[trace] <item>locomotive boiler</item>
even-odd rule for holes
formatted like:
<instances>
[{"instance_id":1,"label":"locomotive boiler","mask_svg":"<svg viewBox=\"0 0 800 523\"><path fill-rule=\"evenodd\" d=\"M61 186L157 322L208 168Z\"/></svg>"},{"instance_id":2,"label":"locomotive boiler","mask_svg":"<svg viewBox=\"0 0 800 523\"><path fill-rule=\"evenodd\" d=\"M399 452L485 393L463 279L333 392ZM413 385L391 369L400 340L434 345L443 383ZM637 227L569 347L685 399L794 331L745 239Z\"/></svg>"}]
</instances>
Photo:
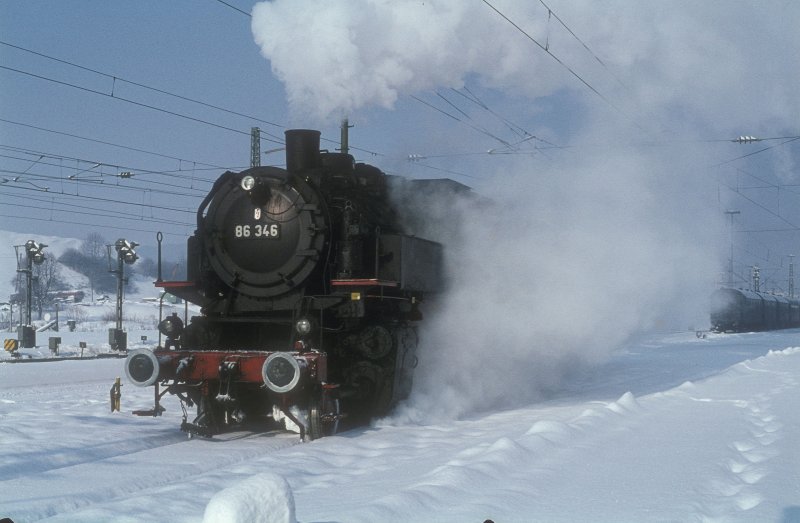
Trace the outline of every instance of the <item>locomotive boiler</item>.
<instances>
[{"instance_id":1,"label":"locomotive boiler","mask_svg":"<svg viewBox=\"0 0 800 523\"><path fill-rule=\"evenodd\" d=\"M187 281L157 281L155 286L201 307L201 313L186 324L175 314L161 321L158 328L167 340L155 350L135 350L129 354L124 367L130 381L139 386L155 386L155 407L138 414L159 415L163 409L159 401L167 393L178 396L184 409L183 431L208 436L253 421L283 421L311 440L337 431L341 423L358 423L387 412L399 400L408 395L417 358L417 324L422 318L422 302L442 289L442 245L405 233L390 195L388 176L375 167L357 162L349 154L320 151L320 132L311 130L286 130L286 168L262 167L222 174L198 208L196 232L187 241ZM196 418L189 422L185 407L196 407Z\"/></svg>"}]
</instances>

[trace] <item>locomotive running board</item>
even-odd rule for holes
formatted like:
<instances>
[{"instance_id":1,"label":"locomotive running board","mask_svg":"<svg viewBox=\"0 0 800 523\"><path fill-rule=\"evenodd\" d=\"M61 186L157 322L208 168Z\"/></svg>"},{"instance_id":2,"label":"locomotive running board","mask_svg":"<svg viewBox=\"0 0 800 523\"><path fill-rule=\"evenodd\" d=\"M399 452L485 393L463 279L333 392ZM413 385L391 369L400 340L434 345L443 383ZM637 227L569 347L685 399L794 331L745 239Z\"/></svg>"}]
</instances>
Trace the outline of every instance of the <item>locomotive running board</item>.
<instances>
[{"instance_id":1,"label":"locomotive running board","mask_svg":"<svg viewBox=\"0 0 800 523\"><path fill-rule=\"evenodd\" d=\"M395 281L376 279L373 278L369 279L339 279L331 280L331 286L347 286L351 287L355 286L368 287L397 287L399 284Z\"/></svg>"}]
</instances>

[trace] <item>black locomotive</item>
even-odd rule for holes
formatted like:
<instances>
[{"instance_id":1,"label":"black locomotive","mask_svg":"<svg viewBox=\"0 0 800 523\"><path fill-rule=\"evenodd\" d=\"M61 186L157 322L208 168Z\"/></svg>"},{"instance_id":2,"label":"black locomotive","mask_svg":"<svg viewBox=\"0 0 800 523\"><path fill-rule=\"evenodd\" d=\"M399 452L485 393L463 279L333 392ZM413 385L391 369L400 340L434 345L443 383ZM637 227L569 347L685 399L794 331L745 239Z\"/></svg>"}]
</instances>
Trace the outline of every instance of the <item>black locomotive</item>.
<instances>
[{"instance_id":1,"label":"black locomotive","mask_svg":"<svg viewBox=\"0 0 800 523\"><path fill-rule=\"evenodd\" d=\"M201 313L186 325L176 314L161 321L159 327L167 342L155 350L133 350L125 362L126 375L135 385L155 386L156 406L139 414L160 415L160 400L167 392L177 395L185 405L197 407L197 417L190 423L184 415L183 430L207 436L255 419L289 420L310 440L336 431L341 420L357 422L385 413L410 391L417 341L415 325L422 317L420 306L424 298L442 288L442 247L437 243L404 233L389 193L389 177L373 166L355 162L350 154L320 152L320 132L309 130L286 131L286 169L259 166L238 173L226 172L217 180L197 211L197 229L187 244L187 281L156 281L158 287L201 306Z\"/></svg>"},{"instance_id":2,"label":"black locomotive","mask_svg":"<svg viewBox=\"0 0 800 523\"><path fill-rule=\"evenodd\" d=\"M740 289L722 288L715 291L711 297L711 329L717 332L743 332L773 330L800 327L800 301L786 297Z\"/></svg>"}]
</instances>

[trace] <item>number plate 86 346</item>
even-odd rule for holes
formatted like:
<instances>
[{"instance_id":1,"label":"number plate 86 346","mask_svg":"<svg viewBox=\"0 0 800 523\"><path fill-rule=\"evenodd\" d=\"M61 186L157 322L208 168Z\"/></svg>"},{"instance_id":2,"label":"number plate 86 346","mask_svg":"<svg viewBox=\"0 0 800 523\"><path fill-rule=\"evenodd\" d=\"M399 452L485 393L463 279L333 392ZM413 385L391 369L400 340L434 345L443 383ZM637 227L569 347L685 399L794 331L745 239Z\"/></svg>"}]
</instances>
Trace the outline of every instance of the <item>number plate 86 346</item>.
<instances>
[{"instance_id":1,"label":"number plate 86 346","mask_svg":"<svg viewBox=\"0 0 800 523\"><path fill-rule=\"evenodd\" d=\"M260 238L267 239L276 239L280 238L280 225L274 223L270 224L254 224L234 225L234 238L251 239L256 239Z\"/></svg>"}]
</instances>

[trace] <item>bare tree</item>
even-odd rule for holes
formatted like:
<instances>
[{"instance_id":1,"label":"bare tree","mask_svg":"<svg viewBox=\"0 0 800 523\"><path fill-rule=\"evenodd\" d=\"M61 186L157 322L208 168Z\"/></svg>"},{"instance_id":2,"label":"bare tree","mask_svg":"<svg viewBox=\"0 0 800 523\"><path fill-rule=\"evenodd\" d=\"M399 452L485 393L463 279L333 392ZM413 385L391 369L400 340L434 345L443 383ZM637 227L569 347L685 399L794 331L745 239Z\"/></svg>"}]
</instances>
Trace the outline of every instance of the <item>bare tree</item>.
<instances>
[{"instance_id":1,"label":"bare tree","mask_svg":"<svg viewBox=\"0 0 800 523\"><path fill-rule=\"evenodd\" d=\"M106 246L107 242L103 236L95 232L87 234L82 244L82 253L87 257L93 259L104 259L106 256Z\"/></svg>"},{"instance_id":2,"label":"bare tree","mask_svg":"<svg viewBox=\"0 0 800 523\"><path fill-rule=\"evenodd\" d=\"M60 267L56 259L52 254L46 253L41 264L33 266L32 302L36 307L40 320L42 317L43 309L55 302L54 291L61 289L64 285L60 275Z\"/></svg>"},{"instance_id":3,"label":"bare tree","mask_svg":"<svg viewBox=\"0 0 800 523\"><path fill-rule=\"evenodd\" d=\"M106 246L107 242L103 236L95 232L87 234L82 245L82 254L86 257L89 262L85 274L89 278L91 291L91 300L94 301L94 293L99 279L105 276L106 270L104 270L105 262L107 255Z\"/></svg>"}]
</instances>

